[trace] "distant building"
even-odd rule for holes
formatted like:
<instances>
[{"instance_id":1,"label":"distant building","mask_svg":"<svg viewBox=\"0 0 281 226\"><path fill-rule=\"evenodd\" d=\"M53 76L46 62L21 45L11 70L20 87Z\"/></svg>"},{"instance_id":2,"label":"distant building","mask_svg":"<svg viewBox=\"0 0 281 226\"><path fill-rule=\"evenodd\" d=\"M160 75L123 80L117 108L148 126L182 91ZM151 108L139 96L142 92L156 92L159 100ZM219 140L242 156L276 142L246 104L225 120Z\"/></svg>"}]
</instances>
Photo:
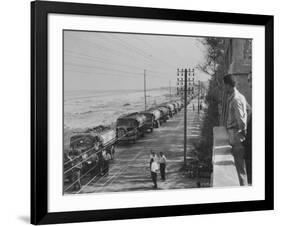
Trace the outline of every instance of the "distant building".
<instances>
[{"instance_id":1,"label":"distant building","mask_svg":"<svg viewBox=\"0 0 281 226\"><path fill-rule=\"evenodd\" d=\"M252 39L240 39L236 38L234 39L225 39L225 61L227 68L227 73L232 74L236 76L237 85L237 89L244 95L248 103L252 106L252 90L248 83L249 76L252 72ZM220 124L224 126L226 121L227 107L227 95L223 92L222 101L221 111Z\"/></svg>"}]
</instances>

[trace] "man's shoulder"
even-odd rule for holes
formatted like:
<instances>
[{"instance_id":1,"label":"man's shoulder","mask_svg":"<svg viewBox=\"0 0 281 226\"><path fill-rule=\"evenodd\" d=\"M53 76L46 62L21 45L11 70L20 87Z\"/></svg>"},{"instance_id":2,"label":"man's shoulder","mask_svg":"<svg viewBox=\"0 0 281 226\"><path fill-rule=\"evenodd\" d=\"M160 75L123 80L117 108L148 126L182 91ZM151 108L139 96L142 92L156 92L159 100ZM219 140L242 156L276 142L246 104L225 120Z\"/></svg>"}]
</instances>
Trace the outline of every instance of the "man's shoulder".
<instances>
[{"instance_id":1,"label":"man's shoulder","mask_svg":"<svg viewBox=\"0 0 281 226\"><path fill-rule=\"evenodd\" d=\"M234 97L233 98L234 102L239 103L245 103L246 101L246 99L244 95L237 90L235 93Z\"/></svg>"}]
</instances>

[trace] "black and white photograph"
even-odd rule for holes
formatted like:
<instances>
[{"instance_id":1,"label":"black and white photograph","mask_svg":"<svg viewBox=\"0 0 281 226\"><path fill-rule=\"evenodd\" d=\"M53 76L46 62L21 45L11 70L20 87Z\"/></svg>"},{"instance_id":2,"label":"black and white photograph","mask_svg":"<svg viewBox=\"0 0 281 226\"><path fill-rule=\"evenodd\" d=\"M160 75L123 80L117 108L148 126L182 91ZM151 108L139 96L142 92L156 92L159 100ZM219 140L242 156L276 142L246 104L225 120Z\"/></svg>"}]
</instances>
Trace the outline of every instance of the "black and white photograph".
<instances>
[{"instance_id":1,"label":"black and white photograph","mask_svg":"<svg viewBox=\"0 0 281 226\"><path fill-rule=\"evenodd\" d=\"M188 9L111 5L36 1L31 3L31 180L31 222L37 224L97 221L224 213L263 210L274 209L273 102L273 16L261 14L218 12Z\"/></svg>"},{"instance_id":2,"label":"black and white photograph","mask_svg":"<svg viewBox=\"0 0 281 226\"><path fill-rule=\"evenodd\" d=\"M160 226L213 225L217 226L258 225L279 225L281 205L278 193L281 189L280 171L281 141L278 136L281 132L281 100L281 79L279 65L281 54L280 44L281 36L281 12L276 1L270 0L257 2L239 0L233 1L215 0L211 1L157 0L150 1L124 0L17 0L3 2L0 16L2 21L1 48L1 158L1 225L19 226L29 224L35 225L62 224L118 226Z\"/></svg>"},{"instance_id":3,"label":"black and white photograph","mask_svg":"<svg viewBox=\"0 0 281 226\"><path fill-rule=\"evenodd\" d=\"M210 189L224 187L252 186L252 39L246 38L208 37L160 34L130 33L82 30L63 30L63 151L62 183L64 195L72 195L117 192L152 191L156 192L173 189Z\"/></svg>"}]
</instances>

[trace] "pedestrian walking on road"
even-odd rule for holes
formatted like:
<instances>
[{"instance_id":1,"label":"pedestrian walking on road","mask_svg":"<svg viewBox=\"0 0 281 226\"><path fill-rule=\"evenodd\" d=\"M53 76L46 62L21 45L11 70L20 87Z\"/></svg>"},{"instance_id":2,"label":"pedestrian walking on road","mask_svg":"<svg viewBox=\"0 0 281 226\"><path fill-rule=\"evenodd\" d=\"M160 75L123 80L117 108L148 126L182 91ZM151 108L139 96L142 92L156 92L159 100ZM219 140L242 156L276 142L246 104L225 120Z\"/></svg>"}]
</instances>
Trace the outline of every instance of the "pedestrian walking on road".
<instances>
[{"instance_id":1,"label":"pedestrian walking on road","mask_svg":"<svg viewBox=\"0 0 281 226\"><path fill-rule=\"evenodd\" d=\"M150 167L151 169L152 160L155 160L153 161L158 162L158 158L154 151L151 150L150 157Z\"/></svg>"},{"instance_id":2,"label":"pedestrian walking on road","mask_svg":"<svg viewBox=\"0 0 281 226\"><path fill-rule=\"evenodd\" d=\"M165 174L166 172L165 173L166 169L166 158L164 154L162 153L164 152L160 152L159 165L160 163L160 172L161 178L164 182L166 178Z\"/></svg>"},{"instance_id":3,"label":"pedestrian walking on road","mask_svg":"<svg viewBox=\"0 0 281 226\"><path fill-rule=\"evenodd\" d=\"M158 168L158 164L152 157L151 164L151 169L150 167L152 181L154 185L155 190L157 187L157 174Z\"/></svg>"}]
</instances>

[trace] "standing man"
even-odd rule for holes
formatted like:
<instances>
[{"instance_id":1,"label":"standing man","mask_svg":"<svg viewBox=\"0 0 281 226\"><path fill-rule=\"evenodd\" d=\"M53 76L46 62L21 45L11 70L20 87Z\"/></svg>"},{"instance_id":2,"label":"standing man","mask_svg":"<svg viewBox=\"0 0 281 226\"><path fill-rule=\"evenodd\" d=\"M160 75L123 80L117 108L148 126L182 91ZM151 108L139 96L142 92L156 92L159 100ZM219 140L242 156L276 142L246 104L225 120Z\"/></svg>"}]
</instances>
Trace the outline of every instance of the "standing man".
<instances>
[{"instance_id":1,"label":"standing man","mask_svg":"<svg viewBox=\"0 0 281 226\"><path fill-rule=\"evenodd\" d=\"M104 175L108 175L109 169L109 162L111 158L110 152L109 154L105 149L103 152L104 167Z\"/></svg>"},{"instance_id":2,"label":"standing man","mask_svg":"<svg viewBox=\"0 0 281 226\"><path fill-rule=\"evenodd\" d=\"M245 161L244 157L245 153L243 143L245 139L246 135L247 127L247 102L245 98L236 88L236 82L234 76L230 74L226 75L223 79L224 80L225 90L228 94L228 106L226 127L229 135L229 141L232 146L232 150L238 174L240 185L244 186L248 185L246 169Z\"/></svg>"},{"instance_id":3,"label":"standing man","mask_svg":"<svg viewBox=\"0 0 281 226\"><path fill-rule=\"evenodd\" d=\"M101 175L102 177L105 173L106 163L105 158L106 160L106 151L104 148L101 152L101 162L100 166L101 170Z\"/></svg>"},{"instance_id":4,"label":"standing man","mask_svg":"<svg viewBox=\"0 0 281 226\"><path fill-rule=\"evenodd\" d=\"M150 157L150 167L151 169L151 165L154 159L155 162L158 162L158 158L154 151L151 150Z\"/></svg>"},{"instance_id":5,"label":"standing man","mask_svg":"<svg viewBox=\"0 0 281 226\"><path fill-rule=\"evenodd\" d=\"M151 169L150 167L151 173L151 177L154 185L154 189L158 188L157 187L157 178L158 164L154 159L153 157L151 160Z\"/></svg>"},{"instance_id":6,"label":"standing man","mask_svg":"<svg viewBox=\"0 0 281 226\"><path fill-rule=\"evenodd\" d=\"M166 158L164 154L162 153L164 152L160 152L160 156L159 160L160 166L160 172L161 178L164 182L166 178L165 176L166 162Z\"/></svg>"},{"instance_id":7,"label":"standing man","mask_svg":"<svg viewBox=\"0 0 281 226\"><path fill-rule=\"evenodd\" d=\"M110 153L112 161L114 159L115 149L115 145L112 145L110 149Z\"/></svg>"}]
</instances>

